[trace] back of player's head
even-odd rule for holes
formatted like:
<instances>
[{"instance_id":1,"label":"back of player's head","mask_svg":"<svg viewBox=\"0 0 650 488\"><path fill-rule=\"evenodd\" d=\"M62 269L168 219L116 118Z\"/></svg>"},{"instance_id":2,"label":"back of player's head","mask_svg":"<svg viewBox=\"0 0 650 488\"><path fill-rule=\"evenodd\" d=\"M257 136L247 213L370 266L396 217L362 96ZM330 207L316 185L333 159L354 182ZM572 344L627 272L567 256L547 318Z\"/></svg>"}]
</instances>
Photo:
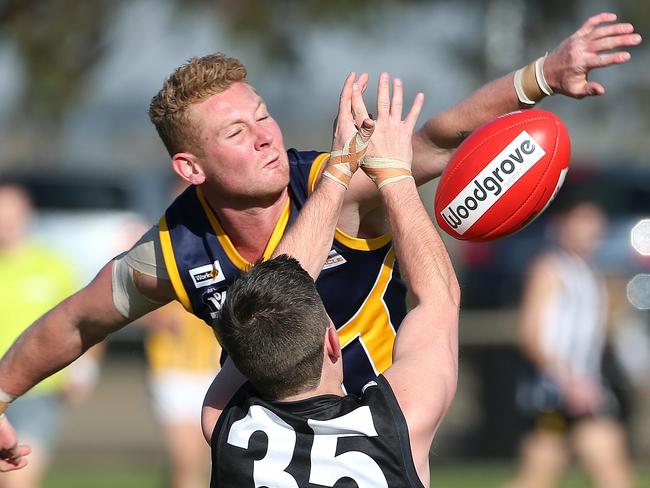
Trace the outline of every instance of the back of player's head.
<instances>
[{"instance_id":1,"label":"back of player's head","mask_svg":"<svg viewBox=\"0 0 650 488\"><path fill-rule=\"evenodd\" d=\"M228 57L221 53L215 53L198 58L194 56L174 71L164 83L162 88L152 99L149 109L149 116L171 156L182 151L199 151L198 137L193 129L189 116L189 107L227 89L235 82L245 81L247 73L245 66L237 59Z\"/></svg>"},{"instance_id":2,"label":"back of player's head","mask_svg":"<svg viewBox=\"0 0 650 488\"><path fill-rule=\"evenodd\" d=\"M598 246L605 230L607 218L606 213L601 203L592 195L578 191L566 192L555 202L549 216L550 229L553 239L562 246L580 254L591 254Z\"/></svg>"},{"instance_id":3,"label":"back of player's head","mask_svg":"<svg viewBox=\"0 0 650 488\"><path fill-rule=\"evenodd\" d=\"M266 399L272 400L296 394L318 386L323 363L323 348L325 333L330 322L313 280L294 258L282 255L271 260L258 264L240 278L229 288L227 297L218 319L214 325L224 347L240 370Z\"/></svg>"}]
</instances>

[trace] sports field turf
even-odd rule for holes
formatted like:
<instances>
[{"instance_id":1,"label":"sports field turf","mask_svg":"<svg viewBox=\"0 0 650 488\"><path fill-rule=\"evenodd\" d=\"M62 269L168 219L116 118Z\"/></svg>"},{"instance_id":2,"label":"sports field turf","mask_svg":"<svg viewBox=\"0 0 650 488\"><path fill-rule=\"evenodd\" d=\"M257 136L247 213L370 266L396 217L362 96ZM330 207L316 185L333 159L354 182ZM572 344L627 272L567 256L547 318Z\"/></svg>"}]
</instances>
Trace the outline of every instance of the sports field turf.
<instances>
[{"instance_id":1,"label":"sports field turf","mask_svg":"<svg viewBox=\"0 0 650 488\"><path fill-rule=\"evenodd\" d=\"M130 467L125 469L107 467L94 469L82 468L75 470L68 468L55 469L47 479L45 485L50 488L160 488L165 486L162 470ZM513 467L505 464L463 464L450 466L433 466L431 487L452 488L498 488L507 480L513 471ZM560 488L589 488L589 484L579 472L570 472ZM638 488L650 486L650 466L640 468Z\"/></svg>"}]
</instances>

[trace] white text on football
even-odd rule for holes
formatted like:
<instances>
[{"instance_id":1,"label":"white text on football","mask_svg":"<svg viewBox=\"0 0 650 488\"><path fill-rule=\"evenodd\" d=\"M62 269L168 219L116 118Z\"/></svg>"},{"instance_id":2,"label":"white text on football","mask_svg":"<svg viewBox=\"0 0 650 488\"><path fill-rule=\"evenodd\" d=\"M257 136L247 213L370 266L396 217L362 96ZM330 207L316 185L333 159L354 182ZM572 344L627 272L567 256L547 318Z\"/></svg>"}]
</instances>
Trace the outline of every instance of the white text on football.
<instances>
[{"instance_id":1,"label":"white text on football","mask_svg":"<svg viewBox=\"0 0 650 488\"><path fill-rule=\"evenodd\" d=\"M544 150L538 142L524 130L515 138L493 159L484 168L441 212L441 217L461 236L500 199L506 191L512 187L526 172L546 154Z\"/></svg>"}]
</instances>

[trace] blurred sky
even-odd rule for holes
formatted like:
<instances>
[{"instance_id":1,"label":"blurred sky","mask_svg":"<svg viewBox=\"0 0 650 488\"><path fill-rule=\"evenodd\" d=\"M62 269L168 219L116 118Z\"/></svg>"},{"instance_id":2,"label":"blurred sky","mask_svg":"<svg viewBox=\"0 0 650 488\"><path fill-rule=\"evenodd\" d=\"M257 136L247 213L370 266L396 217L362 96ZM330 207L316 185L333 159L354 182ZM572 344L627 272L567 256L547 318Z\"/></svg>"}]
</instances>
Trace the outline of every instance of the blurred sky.
<instances>
[{"instance_id":1,"label":"blurred sky","mask_svg":"<svg viewBox=\"0 0 650 488\"><path fill-rule=\"evenodd\" d=\"M146 114L150 99L160 87L167 74L190 57L219 50L242 59L249 69L249 79L262 93L283 129L287 147L327 149L341 81L351 69L370 71L372 79L367 101L374 104L374 82L382 69L403 77L409 99L418 91L426 92L425 116L452 105L487 80L485 70L478 72L461 53L472 52L489 60L487 72L494 78L522 65L551 49L580 25L587 16L606 8L617 10L612 2L590 1L581 3L583 14L579 21L571 19L549 28L544 44L523 49L521 39L527 36L522 21L529 12L523 0L495 0L487 11L480 2L455 1L425 2L383 7L368 18L369 25L297 26L301 63L296 67L266 62L258 45L230 37L221 18L198 8L181 15L167 0L141 0L124 2L110 27L109 51L91 77L88 92L65 121L60 147L51 155L61 166L94 165L122 167L136 165L167 165L168 158ZM563 117L570 129L576 154L606 160L623 155L637 157L649 151L648 118L638 101L626 95L639 83L650 87L649 50L645 47L634 49L632 63L601 71L595 77L609 89L605 98L576 101L557 96L542 105ZM21 92L22 77L20 60L11 41L0 46L0 129L6 135L12 111ZM30 157L29 142L16 149L5 140L5 151L0 160L5 166Z\"/></svg>"}]
</instances>

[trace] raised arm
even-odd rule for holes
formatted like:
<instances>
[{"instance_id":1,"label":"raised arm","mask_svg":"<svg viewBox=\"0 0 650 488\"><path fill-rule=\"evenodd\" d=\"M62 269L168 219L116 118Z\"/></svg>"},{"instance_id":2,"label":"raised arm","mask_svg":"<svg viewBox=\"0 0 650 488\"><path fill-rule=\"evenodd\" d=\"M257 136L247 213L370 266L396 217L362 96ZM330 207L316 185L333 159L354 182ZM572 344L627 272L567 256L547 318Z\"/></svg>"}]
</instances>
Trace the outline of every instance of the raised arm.
<instances>
[{"instance_id":1,"label":"raised arm","mask_svg":"<svg viewBox=\"0 0 650 488\"><path fill-rule=\"evenodd\" d=\"M379 104L375 130L362 167L376 184L386 211L401 272L414 299L414 306L400 325L393 350L393 364L384 374L391 385L407 421L415 464L422 480L428 480L428 455L435 430L448 408L455 393L457 372L459 287L446 249L419 197L415 182L410 173L412 133L423 102L422 94L418 94L406 119L402 121L402 83L396 78L393 82L393 96L389 98L387 79L380 81Z\"/></svg>"},{"instance_id":2,"label":"raised arm","mask_svg":"<svg viewBox=\"0 0 650 488\"><path fill-rule=\"evenodd\" d=\"M332 152L319 184L304 206L295 222L283 236L275 250L272 257L284 254L290 255L297 259L314 280L318 277L330 250L347 188L366 150L367 145L374 128L374 123L367 115L362 119L358 131L352 116L352 106L365 112L361 92L361 88L357 82L355 73L351 73L345 81L339 103L339 111L332 146ZM220 415L232 397L246 380L229 358L213 382L205 397L202 410L202 427L205 439L210 444L212 433Z\"/></svg>"},{"instance_id":3,"label":"raised arm","mask_svg":"<svg viewBox=\"0 0 650 488\"><path fill-rule=\"evenodd\" d=\"M523 67L485 85L452 107L428 119L421 128L412 135L413 156L412 161L412 173L418 186L439 176L445 168L454 149L461 143L465 136L481 125L505 113L534 106L526 101L539 102L547 95L540 86L549 93L560 94L573 98L601 95L605 93L604 86L588 79L591 70L627 62L631 54L625 50L614 52L609 51L637 45L642 41L630 23L615 23L617 16L612 13L601 13L590 18L574 33L563 41L545 57L540 58ZM385 220L380 207L380 199L374 185L360 172L355 175L347 192L338 226L348 234L361 237L374 237L385 232ZM389 75L383 72L378 83L377 112L386 101L381 99L380 92L387 92L389 84ZM360 112L354 112L353 115L359 126L363 116ZM358 82L364 89L367 79L365 75Z\"/></svg>"},{"instance_id":4,"label":"raised arm","mask_svg":"<svg viewBox=\"0 0 650 488\"><path fill-rule=\"evenodd\" d=\"M374 122L366 115L360 119L358 131L353 116L353 105L357 112L361 111L365 112L360 88L354 72L347 77L340 97L339 108L330 157L319 184L307 201L296 221L284 235L273 255L287 254L296 258L304 269L315 279L319 274L331 248L332 242L346 192L352 177L366 151L367 144L374 127Z\"/></svg>"},{"instance_id":5,"label":"raised arm","mask_svg":"<svg viewBox=\"0 0 650 488\"><path fill-rule=\"evenodd\" d=\"M495 117L514 110L531 107L530 102L537 102L549 94L560 94L573 98L603 95L606 89L600 84L588 79L590 72L595 69L628 62L631 56L627 50L608 52L617 49L622 49L640 44L641 37L630 23L613 23L618 19L615 14L606 12L592 16L574 33L563 41L544 58L532 62L520 70L514 71L485 85L451 108L428 119L420 130L414 134L413 143L414 148L413 173L419 184L439 176L448 161L451 150L459 145L465 135ZM515 84L515 77L517 71L521 72ZM519 94L514 88L519 84Z\"/></svg>"}]
</instances>

